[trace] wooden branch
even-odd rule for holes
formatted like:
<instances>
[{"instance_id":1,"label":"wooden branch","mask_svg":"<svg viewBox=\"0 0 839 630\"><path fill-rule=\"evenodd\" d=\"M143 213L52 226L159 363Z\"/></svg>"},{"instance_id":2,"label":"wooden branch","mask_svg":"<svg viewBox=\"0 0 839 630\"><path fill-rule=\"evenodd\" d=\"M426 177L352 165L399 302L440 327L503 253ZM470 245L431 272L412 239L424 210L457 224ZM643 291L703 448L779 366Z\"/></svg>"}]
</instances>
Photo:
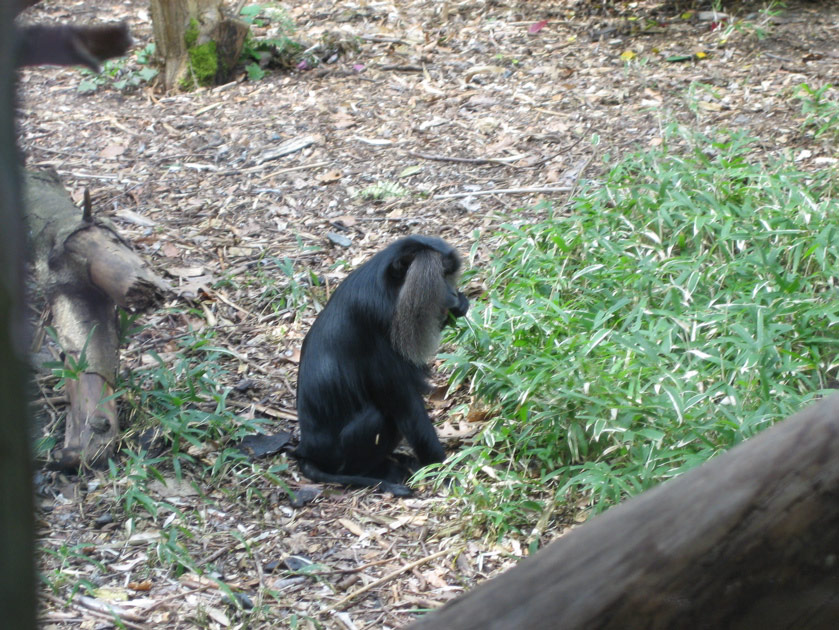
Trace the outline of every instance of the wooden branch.
<instances>
[{"instance_id":1,"label":"wooden branch","mask_svg":"<svg viewBox=\"0 0 839 630\"><path fill-rule=\"evenodd\" d=\"M490 164L516 167L509 162L516 161L522 159L521 155L504 158L469 158L450 156L427 154L408 150L407 155L414 157L427 160L481 165L482 164Z\"/></svg>"},{"instance_id":2,"label":"wooden branch","mask_svg":"<svg viewBox=\"0 0 839 630\"><path fill-rule=\"evenodd\" d=\"M712 628L778 630L790 628L834 628L839 621L839 394L834 394L692 471L613 508L576 529L520 565L409 626L414 630L508 630L512 628L560 628L564 630Z\"/></svg>"},{"instance_id":3,"label":"wooden branch","mask_svg":"<svg viewBox=\"0 0 839 630\"><path fill-rule=\"evenodd\" d=\"M75 207L54 173L27 173L24 182L26 210L34 248L35 279L47 298L67 367L79 371L77 378L65 381L70 404L66 427L64 449L56 454L53 465L62 469L75 469L82 465L103 465L112 454L118 431L114 386L117 374L119 335L116 306L135 311L153 307L172 291L170 287L147 268L143 262L105 221L86 217Z\"/></svg>"},{"instance_id":4,"label":"wooden branch","mask_svg":"<svg viewBox=\"0 0 839 630\"><path fill-rule=\"evenodd\" d=\"M530 187L503 189L498 189L478 190L470 192L451 193L434 195L433 199L449 199L475 196L501 194L525 194L538 193L561 192L569 192L573 188L566 186L558 187Z\"/></svg>"}]
</instances>

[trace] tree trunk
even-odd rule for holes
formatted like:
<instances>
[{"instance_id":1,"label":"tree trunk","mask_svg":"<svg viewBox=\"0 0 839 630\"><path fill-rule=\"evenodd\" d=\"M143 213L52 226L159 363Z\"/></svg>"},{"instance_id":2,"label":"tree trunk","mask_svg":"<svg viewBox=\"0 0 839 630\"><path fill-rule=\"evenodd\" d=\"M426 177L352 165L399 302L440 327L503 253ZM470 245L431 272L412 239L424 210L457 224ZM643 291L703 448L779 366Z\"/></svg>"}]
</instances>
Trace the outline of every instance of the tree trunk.
<instances>
[{"instance_id":1,"label":"tree trunk","mask_svg":"<svg viewBox=\"0 0 839 630\"><path fill-rule=\"evenodd\" d=\"M0 2L0 610L3 616L3 624L11 624L22 630L35 630L35 577L33 557L34 524L33 519L32 474L27 397L26 339L23 322L23 285L26 239L19 196L18 159L14 134L14 32L15 2Z\"/></svg>"},{"instance_id":2,"label":"tree trunk","mask_svg":"<svg viewBox=\"0 0 839 630\"><path fill-rule=\"evenodd\" d=\"M594 518L511 570L409 626L414 630L508 630L514 628L560 628L564 630L722 628L749 630L839 628L839 394L834 394L687 474L651 490Z\"/></svg>"},{"instance_id":3,"label":"tree trunk","mask_svg":"<svg viewBox=\"0 0 839 630\"><path fill-rule=\"evenodd\" d=\"M222 83L228 80L241 54L248 31L248 26L239 20L225 16L222 8L223 0L151 0L151 13L157 54L164 65L163 77L166 89L182 88L190 89L196 86Z\"/></svg>"},{"instance_id":4,"label":"tree trunk","mask_svg":"<svg viewBox=\"0 0 839 630\"><path fill-rule=\"evenodd\" d=\"M157 304L170 290L168 285L151 273L140 258L128 248L113 228L102 221L83 216L74 205L53 173L27 173L25 180L25 195L30 231L33 235L35 276L38 284L47 297L67 369L77 373L65 381L70 404L66 425L64 449L56 457L55 467L71 470L85 465L103 465L112 454L118 432L114 386L117 374L119 334L117 319L117 305L129 311L145 310Z\"/></svg>"}]
</instances>

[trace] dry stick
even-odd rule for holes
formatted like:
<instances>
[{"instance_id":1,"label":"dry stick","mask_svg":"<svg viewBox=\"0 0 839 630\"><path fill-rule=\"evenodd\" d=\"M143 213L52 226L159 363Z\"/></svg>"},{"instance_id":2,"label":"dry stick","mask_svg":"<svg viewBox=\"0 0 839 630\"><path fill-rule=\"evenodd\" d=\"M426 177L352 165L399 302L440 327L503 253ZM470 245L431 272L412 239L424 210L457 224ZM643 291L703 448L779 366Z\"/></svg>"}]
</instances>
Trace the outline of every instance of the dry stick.
<instances>
[{"instance_id":1,"label":"dry stick","mask_svg":"<svg viewBox=\"0 0 839 630\"><path fill-rule=\"evenodd\" d=\"M257 411L273 418L282 418L290 420L297 420L297 414L290 411L267 406L257 403L245 401L229 400L226 403L243 410L252 408Z\"/></svg>"},{"instance_id":2,"label":"dry stick","mask_svg":"<svg viewBox=\"0 0 839 630\"><path fill-rule=\"evenodd\" d=\"M362 35L357 35L358 39L378 43L392 43L404 45L415 45L419 42L411 42L413 41L397 38L384 36Z\"/></svg>"},{"instance_id":3,"label":"dry stick","mask_svg":"<svg viewBox=\"0 0 839 630\"><path fill-rule=\"evenodd\" d=\"M452 549L445 549L403 566L387 575L366 585L354 591L336 603L326 608L323 612L340 609L346 604L360 595L389 581L403 573L432 560L445 555L455 553L462 551L463 547L457 547Z\"/></svg>"},{"instance_id":4,"label":"dry stick","mask_svg":"<svg viewBox=\"0 0 839 630\"><path fill-rule=\"evenodd\" d=\"M499 194L517 194L536 193L559 192L568 192L572 190L572 187L564 186L562 187L532 187L501 189L494 189L469 192L441 194L433 197L435 199L446 199L459 198L471 196L475 196Z\"/></svg>"},{"instance_id":5,"label":"dry stick","mask_svg":"<svg viewBox=\"0 0 839 630\"><path fill-rule=\"evenodd\" d=\"M592 123L590 123L577 140L570 145L561 149L557 152L533 164L521 168L537 168L550 161L561 154L569 151L575 147L581 142L592 127Z\"/></svg>"},{"instance_id":6,"label":"dry stick","mask_svg":"<svg viewBox=\"0 0 839 630\"><path fill-rule=\"evenodd\" d=\"M221 176L249 174L264 170L272 166L271 161L265 161L258 165L235 169L230 169L222 171L218 171L213 174ZM300 165L293 167L283 168L265 175L262 179L275 175L324 166L329 164L328 160L309 164Z\"/></svg>"},{"instance_id":7,"label":"dry stick","mask_svg":"<svg viewBox=\"0 0 839 630\"><path fill-rule=\"evenodd\" d=\"M170 601L177 599L184 598L188 595L206 591L212 586L209 585L191 589L184 592L178 592L158 600L157 600L146 609L145 610L146 614L151 612L162 606Z\"/></svg>"},{"instance_id":8,"label":"dry stick","mask_svg":"<svg viewBox=\"0 0 839 630\"><path fill-rule=\"evenodd\" d=\"M572 184L571 189L568 194L564 203L559 207L562 208L570 204L576 191L583 173L588 166L592 160L594 156L592 155L585 161L579 169L574 179Z\"/></svg>"},{"instance_id":9,"label":"dry stick","mask_svg":"<svg viewBox=\"0 0 839 630\"><path fill-rule=\"evenodd\" d=\"M374 68L383 71L388 71L411 72L423 72L423 66L409 65L381 65Z\"/></svg>"},{"instance_id":10,"label":"dry stick","mask_svg":"<svg viewBox=\"0 0 839 630\"><path fill-rule=\"evenodd\" d=\"M309 164L283 168L263 175L257 180L260 181L281 174L314 168L318 168L330 164L330 161L322 161Z\"/></svg>"},{"instance_id":11,"label":"dry stick","mask_svg":"<svg viewBox=\"0 0 839 630\"><path fill-rule=\"evenodd\" d=\"M148 626L136 624L113 611L103 611L85 606L78 602L74 601L67 602L49 593L42 593L41 596L64 608L68 606L83 615L85 612L97 618L113 621L115 615L119 618L120 622L127 627L137 630L146 630ZM142 618L129 614L129 616L141 622L145 621Z\"/></svg>"},{"instance_id":12,"label":"dry stick","mask_svg":"<svg viewBox=\"0 0 839 630\"><path fill-rule=\"evenodd\" d=\"M427 154L410 151L406 152L410 156L428 160L450 162L477 164L496 164L508 166L513 166L510 161L521 159L521 156L506 158L467 158Z\"/></svg>"}]
</instances>

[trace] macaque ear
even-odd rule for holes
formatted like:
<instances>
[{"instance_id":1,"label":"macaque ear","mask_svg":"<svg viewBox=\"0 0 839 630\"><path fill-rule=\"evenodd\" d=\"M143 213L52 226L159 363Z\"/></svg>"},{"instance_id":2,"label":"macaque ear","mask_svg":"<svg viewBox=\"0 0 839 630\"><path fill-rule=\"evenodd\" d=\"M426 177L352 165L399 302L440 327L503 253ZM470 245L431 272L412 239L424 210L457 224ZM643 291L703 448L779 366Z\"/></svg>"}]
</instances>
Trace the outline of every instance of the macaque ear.
<instances>
[{"instance_id":1,"label":"macaque ear","mask_svg":"<svg viewBox=\"0 0 839 630\"><path fill-rule=\"evenodd\" d=\"M403 280L416 255L415 251L405 251L404 253L394 258L389 266L388 271L390 277L395 280Z\"/></svg>"}]
</instances>

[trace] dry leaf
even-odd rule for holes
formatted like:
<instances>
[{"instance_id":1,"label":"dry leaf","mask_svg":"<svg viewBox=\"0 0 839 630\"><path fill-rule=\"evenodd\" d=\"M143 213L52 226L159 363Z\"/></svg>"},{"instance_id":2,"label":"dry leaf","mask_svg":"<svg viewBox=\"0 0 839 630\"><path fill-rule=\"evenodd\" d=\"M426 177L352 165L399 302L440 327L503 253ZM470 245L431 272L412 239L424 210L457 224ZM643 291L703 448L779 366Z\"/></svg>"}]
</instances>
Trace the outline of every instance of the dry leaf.
<instances>
[{"instance_id":1,"label":"dry leaf","mask_svg":"<svg viewBox=\"0 0 839 630\"><path fill-rule=\"evenodd\" d=\"M528 29L528 33L535 34L542 30L548 23L548 20L542 20L531 25Z\"/></svg>"},{"instance_id":2,"label":"dry leaf","mask_svg":"<svg viewBox=\"0 0 839 630\"><path fill-rule=\"evenodd\" d=\"M126 148L125 146L117 143L112 143L107 146L99 153L100 157L108 159L112 159L121 155L125 152Z\"/></svg>"},{"instance_id":3,"label":"dry leaf","mask_svg":"<svg viewBox=\"0 0 839 630\"><path fill-rule=\"evenodd\" d=\"M165 257L174 258L178 256L180 252L180 248L169 242L165 242L161 247L161 251Z\"/></svg>"},{"instance_id":4,"label":"dry leaf","mask_svg":"<svg viewBox=\"0 0 839 630\"><path fill-rule=\"evenodd\" d=\"M342 175L341 170L333 169L320 174L317 178L320 182L326 184L335 182L341 179Z\"/></svg>"},{"instance_id":5,"label":"dry leaf","mask_svg":"<svg viewBox=\"0 0 839 630\"><path fill-rule=\"evenodd\" d=\"M353 521L349 519L345 518L340 518L339 521L345 528L355 535L361 537L366 535L366 531L359 525Z\"/></svg>"}]
</instances>

